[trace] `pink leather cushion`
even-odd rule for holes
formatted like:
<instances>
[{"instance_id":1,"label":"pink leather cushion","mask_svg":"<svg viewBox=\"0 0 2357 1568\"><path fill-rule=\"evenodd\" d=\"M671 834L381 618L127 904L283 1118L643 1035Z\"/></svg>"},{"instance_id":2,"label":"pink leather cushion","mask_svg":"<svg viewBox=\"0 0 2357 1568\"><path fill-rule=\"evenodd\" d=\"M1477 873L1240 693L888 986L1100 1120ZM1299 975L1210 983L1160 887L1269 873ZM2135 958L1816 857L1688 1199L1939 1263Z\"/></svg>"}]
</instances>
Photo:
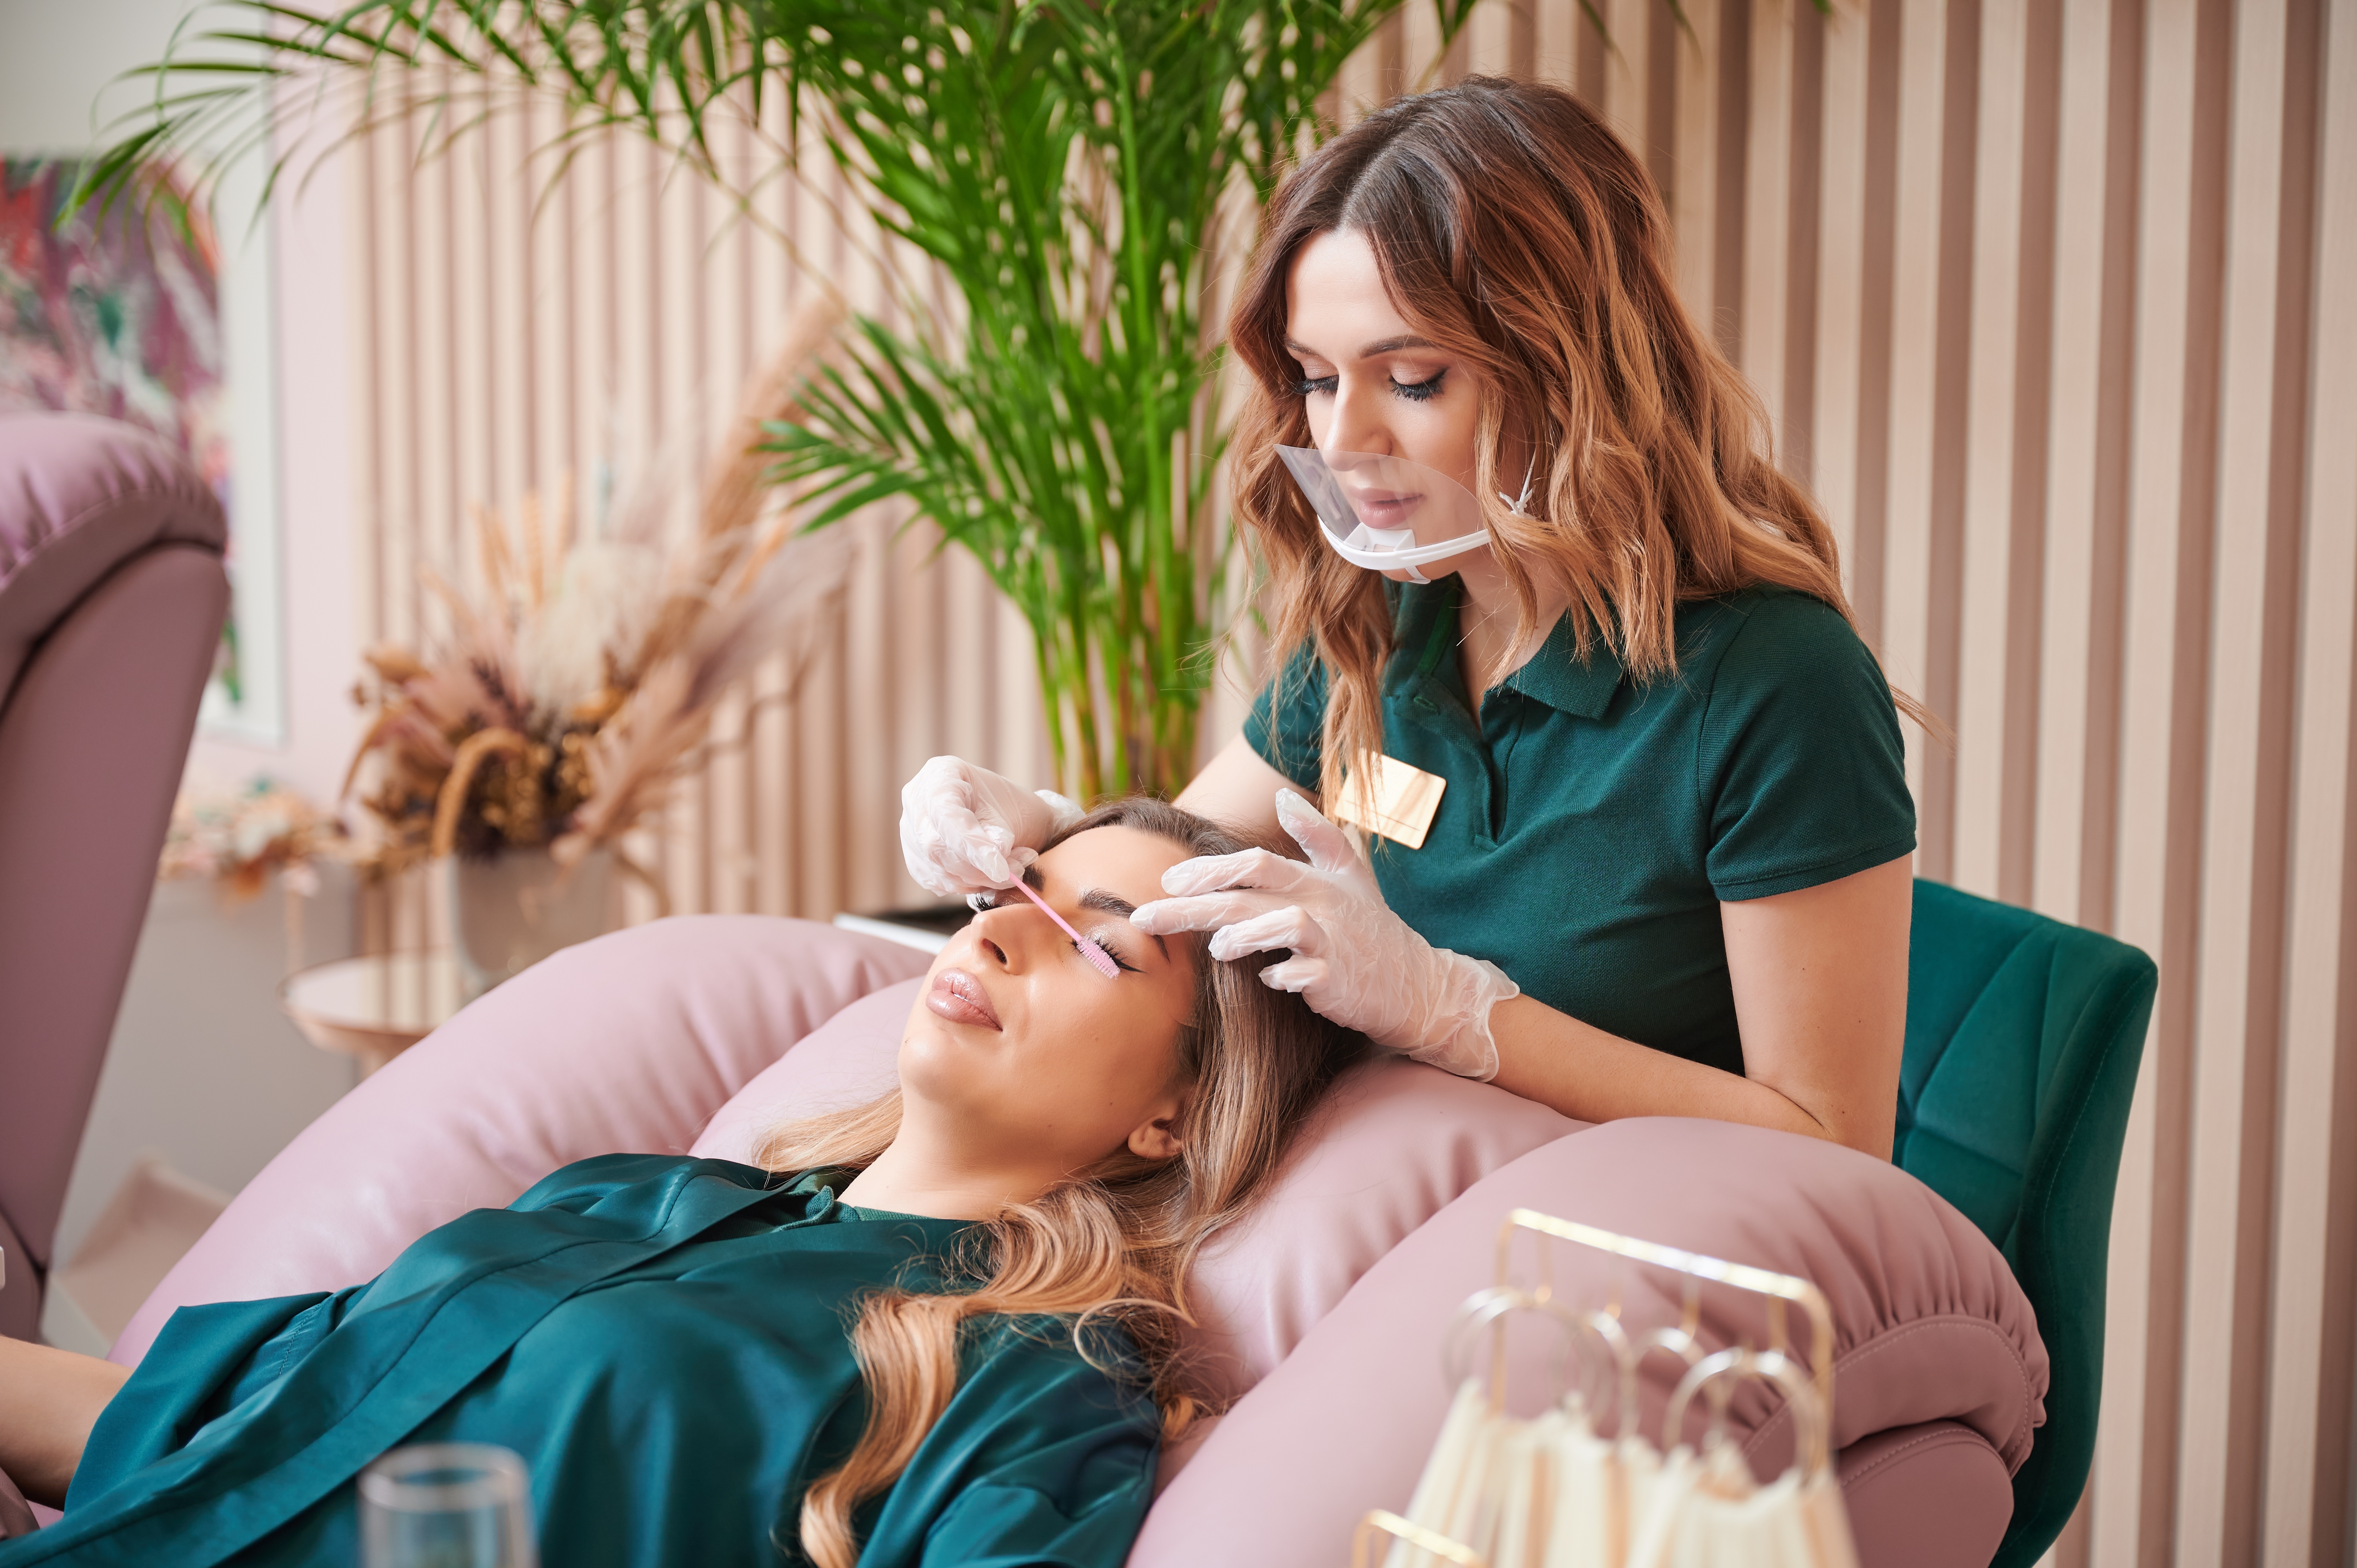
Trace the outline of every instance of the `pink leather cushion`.
<instances>
[{"instance_id":1,"label":"pink leather cushion","mask_svg":"<svg viewBox=\"0 0 2357 1568\"><path fill-rule=\"evenodd\" d=\"M1283 1176L1253 1219L1205 1254L1193 1281L1194 1354L1213 1391L1236 1398L1270 1372L1377 1261L1484 1175L1583 1125L1501 1090L1394 1057L1363 1064L1347 1075L1301 1137ZM864 998L750 1082L720 1112L692 1150L698 1155L748 1160L763 1131L787 1116L859 1103L892 1087L897 1047L920 983L910 982Z\"/></svg>"},{"instance_id":2,"label":"pink leather cushion","mask_svg":"<svg viewBox=\"0 0 2357 1568\"><path fill-rule=\"evenodd\" d=\"M4 701L29 651L70 607L126 559L159 543L196 544L218 554L226 548L227 522L218 500L185 458L161 438L127 424L86 414L25 412L0 415L0 701Z\"/></svg>"},{"instance_id":3,"label":"pink leather cushion","mask_svg":"<svg viewBox=\"0 0 2357 1568\"><path fill-rule=\"evenodd\" d=\"M1196 1302L1234 1384L1244 1387L1302 1348L1203 1442L1208 1479L1188 1469L1150 1519L1140 1562L1238 1546L1192 1539L1215 1518L1293 1506L1344 1531L1238 1559L1280 1563L1327 1555L1374 1492L1394 1502L1421 1461L1437 1421L1442 1385L1431 1369L1440 1332L1460 1297L1487 1279L1496 1217L1518 1201L1818 1278L1844 1323L1840 1439L1956 1415L2007 1469L2025 1454L2045 1368L2026 1306L1993 1249L1945 1204L1889 1165L1809 1141L1701 1122L1627 1122L1563 1137L1579 1125L1492 1089L1388 1058L1357 1069L1312 1127L1262 1215L1205 1263ZM500 988L359 1089L272 1164L158 1290L115 1348L117 1360L135 1361L175 1305L337 1285L370 1277L416 1235L469 1208L503 1202L562 1163L612 1149L677 1149L709 1117L692 1152L741 1159L777 1118L857 1102L887 1087L923 955L802 922L707 916L662 922L568 951ZM1759 1401L1735 1408L1762 1466L1781 1466L1791 1434ZM1725 1337L1761 1327L1714 1301L1707 1332ZM1674 1319L1675 1294L1631 1292L1629 1311ZM1886 1485L1938 1457L1887 1465Z\"/></svg>"},{"instance_id":4,"label":"pink leather cushion","mask_svg":"<svg viewBox=\"0 0 2357 1568\"><path fill-rule=\"evenodd\" d=\"M278 1155L160 1284L113 1346L112 1359L134 1365L177 1305L338 1287L373 1277L418 1235L474 1208L506 1204L551 1170L598 1153L683 1151L716 1109L765 1066L857 998L925 969L923 953L811 921L705 915L659 921L566 950L495 990L354 1090Z\"/></svg>"},{"instance_id":5,"label":"pink leather cushion","mask_svg":"<svg viewBox=\"0 0 2357 1568\"><path fill-rule=\"evenodd\" d=\"M1940 1421L1896 1428L1864 1438L1841 1451L1836 1465L1861 1568L1987 1568L2009 1522L2012 1501L2010 1478L2004 1460L1979 1433L1960 1422Z\"/></svg>"},{"instance_id":6,"label":"pink leather cushion","mask_svg":"<svg viewBox=\"0 0 2357 1568\"><path fill-rule=\"evenodd\" d=\"M784 1120L864 1104L889 1090L897 1084L897 1050L922 981L920 975L880 988L850 1004L750 1079L714 1115L689 1149L694 1155L752 1163L763 1135ZM911 950L921 970L930 961Z\"/></svg>"},{"instance_id":7,"label":"pink leather cushion","mask_svg":"<svg viewBox=\"0 0 2357 1568\"><path fill-rule=\"evenodd\" d=\"M1193 1345L1207 1380L1227 1398L1240 1397L1275 1368L1378 1262L1477 1182L1523 1155L1585 1127L1531 1100L1404 1058L1385 1057L1352 1069L1306 1133L1267 1203L1231 1236L1208 1249L1195 1273L1193 1306L1201 1326Z\"/></svg>"},{"instance_id":8,"label":"pink leather cushion","mask_svg":"<svg viewBox=\"0 0 2357 1568\"><path fill-rule=\"evenodd\" d=\"M1156 1505L1131 1563L1288 1564L1339 1560L1361 1513L1406 1500L1450 1394L1439 1368L1440 1346L1465 1297L1492 1280L1501 1221L1522 1206L1814 1281L1830 1299L1836 1325L1836 1448L1894 1427L1954 1420L1992 1447L2008 1474L2026 1457L2046 1386L2047 1362L2029 1308L2001 1257L1970 1222L1917 1181L1881 1161L1798 1136L1697 1120L1647 1119L1609 1124L1548 1144L1482 1179L1383 1260L1220 1424ZM1680 1278L1586 1250L1553 1243L1554 1281L1571 1300L1598 1306L1617 1296L1631 1325L1674 1324L1681 1307ZM1728 1420L1762 1475L1781 1470L1792 1453L1790 1417L1756 1388L1733 1401ZM1703 1298L1705 1340L1765 1342L1767 1324L1758 1298L1713 1288ZM1514 1337L1513 1385L1527 1403L1553 1385L1554 1343L1540 1335ZM1657 1432L1674 1362L1649 1360L1644 1418Z\"/></svg>"}]
</instances>

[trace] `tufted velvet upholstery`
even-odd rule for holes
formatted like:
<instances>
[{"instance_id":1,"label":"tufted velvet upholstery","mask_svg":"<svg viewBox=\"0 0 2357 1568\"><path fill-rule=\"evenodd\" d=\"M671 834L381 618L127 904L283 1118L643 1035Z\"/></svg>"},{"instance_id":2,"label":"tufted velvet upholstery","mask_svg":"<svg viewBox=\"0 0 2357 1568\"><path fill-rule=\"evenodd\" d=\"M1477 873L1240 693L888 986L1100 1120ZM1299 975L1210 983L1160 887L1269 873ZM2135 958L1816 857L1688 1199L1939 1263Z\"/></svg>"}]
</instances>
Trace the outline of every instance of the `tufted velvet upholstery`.
<instances>
[{"instance_id":1,"label":"tufted velvet upholstery","mask_svg":"<svg viewBox=\"0 0 2357 1568\"><path fill-rule=\"evenodd\" d=\"M2145 953L2109 938L1928 881L1915 884L1907 1027L1894 1159L1974 1221L2002 1250L2033 1306L2051 1366L2045 1428L2013 1481L2014 1515L1996 1563L2003 1568L2033 1563L2063 1527L2082 1494L2092 1458L2101 1380L2109 1225L2123 1137L2157 983L2157 968Z\"/></svg>"}]
</instances>

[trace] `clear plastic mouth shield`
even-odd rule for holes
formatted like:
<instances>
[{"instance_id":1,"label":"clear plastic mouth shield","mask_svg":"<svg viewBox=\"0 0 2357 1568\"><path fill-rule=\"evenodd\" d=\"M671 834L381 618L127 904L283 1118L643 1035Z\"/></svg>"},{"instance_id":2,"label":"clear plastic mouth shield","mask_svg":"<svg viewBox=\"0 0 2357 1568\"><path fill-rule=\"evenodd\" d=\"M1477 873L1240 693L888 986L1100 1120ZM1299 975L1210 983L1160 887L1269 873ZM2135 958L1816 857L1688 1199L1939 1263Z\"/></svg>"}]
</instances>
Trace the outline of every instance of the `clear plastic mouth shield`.
<instances>
[{"instance_id":1,"label":"clear plastic mouth shield","mask_svg":"<svg viewBox=\"0 0 2357 1568\"><path fill-rule=\"evenodd\" d=\"M1378 572L1404 571L1413 582L1429 582L1419 567L1483 548L1491 542L1479 501L1463 486L1437 470L1403 458L1278 446L1277 452L1317 513L1326 542L1345 560Z\"/></svg>"}]
</instances>

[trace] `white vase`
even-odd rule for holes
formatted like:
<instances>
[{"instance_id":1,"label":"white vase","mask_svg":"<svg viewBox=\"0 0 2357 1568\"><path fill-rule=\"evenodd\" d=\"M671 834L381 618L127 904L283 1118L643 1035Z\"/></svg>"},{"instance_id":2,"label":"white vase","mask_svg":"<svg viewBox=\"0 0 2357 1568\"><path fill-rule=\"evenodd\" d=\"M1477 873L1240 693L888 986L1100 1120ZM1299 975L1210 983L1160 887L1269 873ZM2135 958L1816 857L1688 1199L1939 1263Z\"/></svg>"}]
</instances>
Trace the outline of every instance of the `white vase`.
<instances>
[{"instance_id":1,"label":"white vase","mask_svg":"<svg viewBox=\"0 0 2357 1568\"><path fill-rule=\"evenodd\" d=\"M545 849L507 851L484 860L453 855L443 861L451 929L465 997L470 1001L560 949L598 936L608 929L614 861L606 850L592 850L572 868L560 867Z\"/></svg>"}]
</instances>

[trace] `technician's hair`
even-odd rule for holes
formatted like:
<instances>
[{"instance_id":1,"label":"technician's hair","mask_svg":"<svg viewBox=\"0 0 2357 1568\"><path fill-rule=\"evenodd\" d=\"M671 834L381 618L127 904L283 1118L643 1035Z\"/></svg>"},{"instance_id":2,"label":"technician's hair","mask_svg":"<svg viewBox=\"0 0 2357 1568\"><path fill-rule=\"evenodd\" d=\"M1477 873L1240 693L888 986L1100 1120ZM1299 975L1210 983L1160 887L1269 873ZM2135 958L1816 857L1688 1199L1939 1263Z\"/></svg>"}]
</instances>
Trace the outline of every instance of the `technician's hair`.
<instances>
[{"instance_id":1,"label":"technician's hair","mask_svg":"<svg viewBox=\"0 0 2357 1568\"><path fill-rule=\"evenodd\" d=\"M887 1287L865 1297L851 1337L870 1400L867 1425L845 1464L810 1486L800 1512L801 1549L822 1568L854 1568L860 1549L853 1523L857 1506L894 1483L955 1392L963 1326L982 1316L1049 1315L1066 1319L1085 1355L1092 1326L1118 1323L1137 1348L1168 1440L1205 1412L1178 1354L1189 1270L1205 1242L1245 1214L1278 1168L1290 1139L1337 1075L1365 1049L1363 1039L1324 1020L1296 996L1261 985L1256 973L1282 953L1215 963L1189 938L1196 983L1192 1008L1174 1044L1173 1074L1188 1090L1177 1157L1149 1161L1121 1146L1071 1181L973 1229L958 1262L983 1283L970 1293L933 1294ZM899 1090L866 1106L782 1126L765 1142L758 1160L772 1171L867 1166L890 1144L901 1121ZM1254 842L1163 801L1140 797L1103 804L1050 843L1099 826L1124 826L1168 839L1195 855L1227 854L1253 846Z\"/></svg>"},{"instance_id":2,"label":"technician's hair","mask_svg":"<svg viewBox=\"0 0 2357 1568\"><path fill-rule=\"evenodd\" d=\"M1645 166L1592 110L1552 85L1481 77L1391 103L1308 156L1275 191L1230 322L1230 340L1255 383L1237 429L1236 510L1256 538L1273 579L1277 669L1310 645L1330 671L1320 787L1331 801L1347 770L1383 749L1379 680L1393 636L1381 580L1321 546L1316 517L1282 466L1275 446L1314 445L1286 338L1288 274L1301 248L1319 233L1350 229L1368 238L1393 305L1415 329L1480 379L1477 496L1518 607L1517 645L1538 629L1540 573L1566 593L1579 656L1601 639L1641 681L1675 671L1675 605L1766 583L1802 591L1854 618L1841 584L1835 537L1807 492L1778 469L1761 401L1676 297L1667 215ZM1535 455L1530 516L1519 516L1491 498L1519 492ZM1893 693L1900 711L1938 729L1913 698Z\"/></svg>"}]
</instances>

